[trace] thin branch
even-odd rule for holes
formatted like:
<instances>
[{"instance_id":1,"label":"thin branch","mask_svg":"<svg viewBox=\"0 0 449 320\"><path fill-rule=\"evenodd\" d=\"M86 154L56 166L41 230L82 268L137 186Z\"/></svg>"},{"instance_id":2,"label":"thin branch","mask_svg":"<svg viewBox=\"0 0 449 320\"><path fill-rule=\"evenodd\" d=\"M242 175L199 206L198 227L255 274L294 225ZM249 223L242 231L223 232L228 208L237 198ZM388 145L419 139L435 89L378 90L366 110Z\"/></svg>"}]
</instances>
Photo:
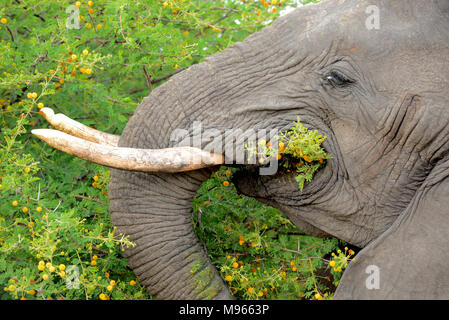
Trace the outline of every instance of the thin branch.
<instances>
[{"instance_id":1,"label":"thin branch","mask_svg":"<svg viewBox=\"0 0 449 320\"><path fill-rule=\"evenodd\" d=\"M84 199L90 201L96 202L103 205L107 205L106 203L96 199L91 198L86 196L80 195L73 195L71 196L75 198Z\"/></svg>"},{"instance_id":2,"label":"thin branch","mask_svg":"<svg viewBox=\"0 0 449 320\"><path fill-rule=\"evenodd\" d=\"M32 15L38 18L43 22L46 22L45 18L43 17L39 14L36 13Z\"/></svg>"},{"instance_id":3,"label":"thin branch","mask_svg":"<svg viewBox=\"0 0 449 320\"><path fill-rule=\"evenodd\" d=\"M56 211L59 207L62 202L62 200L59 200L59 202L55 209L54 208L53 212L57 212Z\"/></svg>"},{"instance_id":4,"label":"thin branch","mask_svg":"<svg viewBox=\"0 0 449 320\"><path fill-rule=\"evenodd\" d=\"M129 90L127 93L128 95L136 93L144 90L144 88L136 88Z\"/></svg>"},{"instance_id":5,"label":"thin branch","mask_svg":"<svg viewBox=\"0 0 449 320\"><path fill-rule=\"evenodd\" d=\"M242 11L232 8L226 8L220 7L217 7L209 9L212 11L217 10L219 10L228 11L236 13L240 13ZM198 9L197 11L199 11Z\"/></svg>"},{"instance_id":6,"label":"thin branch","mask_svg":"<svg viewBox=\"0 0 449 320\"><path fill-rule=\"evenodd\" d=\"M303 254L299 251L293 250L286 248L281 248L282 251L293 253L300 255L301 255Z\"/></svg>"},{"instance_id":7,"label":"thin branch","mask_svg":"<svg viewBox=\"0 0 449 320\"><path fill-rule=\"evenodd\" d=\"M174 75L180 72L186 70L184 69L186 68L182 67L173 72L164 76L159 77L151 80L151 84L155 84L161 81L168 79Z\"/></svg>"},{"instance_id":8,"label":"thin branch","mask_svg":"<svg viewBox=\"0 0 449 320\"><path fill-rule=\"evenodd\" d=\"M122 101L117 100L112 98L112 97L105 95L105 96L109 101L114 102L121 105L122 103Z\"/></svg>"},{"instance_id":9,"label":"thin branch","mask_svg":"<svg viewBox=\"0 0 449 320\"><path fill-rule=\"evenodd\" d=\"M5 27L9 33L11 38L12 43L13 42L15 41L14 38L13 34L11 30L8 25L5 25Z\"/></svg>"},{"instance_id":10,"label":"thin branch","mask_svg":"<svg viewBox=\"0 0 449 320\"><path fill-rule=\"evenodd\" d=\"M151 76L149 75L145 66L142 66L145 78L145 79L149 92L150 95L152 91Z\"/></svg>"},{"instance_id":11,"label":"thin branch","mask_svg":"<svg viewBox=\"0 0 449 320\"><path fill-rule=\"evenodd\" d=\"M43 62L48 59L48 52L46 52L45 55L40 55L36 58L31 67L32 69L32 74L34 74L36 70L37 65L42 62Z\"/></svg>"},{"instance_id":12,"label":"thin branch","mask_svg":"<svg viewBox=\"0 0 449 320\"><path fill-rule=\"evenodd\" d=\"M129 42L126 38L123 31L122 18L123 9L126 4L124 5L122 5L120 9L119 21L121 34L123 38L126 42L127 44L131 45L131 43L129 43Z\"/></svg>"},{"instance_id":13,"label":"thin branch","mask_svg":"<svg viewBox=\"0 0 449 320\"><path fill-rule=\"evenodd\" d=\"M93 244L92 249L105 255L107 255L110 253L107 251L103 250L99 248L94 245Z\"/></svg>"}]
</instances>

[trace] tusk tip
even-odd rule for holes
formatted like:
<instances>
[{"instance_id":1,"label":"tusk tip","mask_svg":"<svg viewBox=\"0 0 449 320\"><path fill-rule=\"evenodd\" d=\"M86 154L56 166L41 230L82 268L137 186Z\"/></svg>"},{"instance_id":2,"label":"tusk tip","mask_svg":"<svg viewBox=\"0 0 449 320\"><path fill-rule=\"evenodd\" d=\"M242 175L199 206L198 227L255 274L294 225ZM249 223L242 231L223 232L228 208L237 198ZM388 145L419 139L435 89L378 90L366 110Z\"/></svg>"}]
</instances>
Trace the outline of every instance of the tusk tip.
<instances>
[{"instance_id":1,"label":"tusk tip","mask_svg":"<svg viewBox=\"0 0 449 320\"><path fill-rule=\"evenodd\" d=\"M42 130L44 129L35 129L31 130L31 133L36 136L38 137L42 136L42 132L43 134Z\"/></svg>"},{"instance_id":2,"label":"tusk tip","mask_svg":"<svg viewBox=\"0 0 449 320\"><path fill-rule=\"evenodd\" d=\"M51 108L46 107L42 108L39 112L39 114L43 116L47 121L52 118L53 118L54 114L54 112Z\"/></svg>"},{"instance_id":3,"label":"tusk tip","mask_svg":"<svg viewBox=\"0 0 449 320\"><path fill-rule=\"evenodd\" d=\"M30 131L32 132L31 133L39 138L48 137L55 135L53 134L55 130L49 129L34 129Z\"/></svg>"}]
</instances>

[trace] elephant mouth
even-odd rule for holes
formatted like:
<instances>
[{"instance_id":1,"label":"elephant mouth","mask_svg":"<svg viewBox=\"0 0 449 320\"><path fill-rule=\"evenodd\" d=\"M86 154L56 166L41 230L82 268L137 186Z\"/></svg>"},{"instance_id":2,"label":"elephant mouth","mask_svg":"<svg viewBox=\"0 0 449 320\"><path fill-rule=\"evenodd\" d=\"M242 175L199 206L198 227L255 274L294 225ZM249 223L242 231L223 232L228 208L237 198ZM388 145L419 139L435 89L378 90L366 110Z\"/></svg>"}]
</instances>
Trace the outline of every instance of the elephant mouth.
<instances>
[{"instance_id":1,"label":"elephant mouth","mask_svg":"<svg viewBox=\"0 0 449 320\"><path fill-rule=\"evenodd\" d=\"M336 152L328 151L335 149L330 142L326 142L323 146L327 153L332 155L332 158L324 162L322 167L314 174L313 178L310 182L306 182L301 191L295 178L297 174L295 171L281 168L271 175L260 175L261 165L233 165L239 169L232 177L232 181L236 187L238 192L245 195L256 199L262 202L270 204L280 201L285 202L290 200L294 201L296 205L307 205L318 199L330 191L332 185L336 180L338 172L338 157Z\"/></svg>"},{"instance_id":2,"label":"elephant mouth","mask_svg":"<svg viewBox=\"0 0 449 320\"><path fill-rule=\"evenodd\" d=\"M233 176L232 181L236 187L239 193L255 198L260 201L268 204L272 204L282 200L283 203L292 201L297 205L307 205L316 201L331 191L339 176L345 176L345 172L342 160L341 152L332 128L323 121L315 118L310 122L301 122L308 130L316 130L321 134L327 137L321 146L324 150L331 158L326 160L321 167L314 175L311 181L305 183L301 191L296 180L297 173L295 169L287 169L280 166L274 173L265 175L260 173L262 168L268 165L252 164L233 164L238 170ZM287 125L279 128L279 132L284 132L292 128L292 124Z\"/></svg>"}]
</instances>

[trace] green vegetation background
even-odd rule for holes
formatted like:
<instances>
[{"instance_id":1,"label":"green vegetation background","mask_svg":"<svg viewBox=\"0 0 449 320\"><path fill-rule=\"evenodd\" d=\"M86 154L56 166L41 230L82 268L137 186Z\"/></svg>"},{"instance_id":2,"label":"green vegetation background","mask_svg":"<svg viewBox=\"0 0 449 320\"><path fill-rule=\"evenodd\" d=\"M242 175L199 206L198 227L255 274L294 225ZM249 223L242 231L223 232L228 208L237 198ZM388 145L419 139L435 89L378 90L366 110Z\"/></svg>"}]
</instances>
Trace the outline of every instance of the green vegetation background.
<instances>
[{"instance_id":1,"label":"green vegetation background","mask_svg":"<svg viewBox=\"0 0 449 320\"><path fill-rule=\"evenodd\" d=\"M116 0L74 1L0 0L0 195L0 299L151 299L145 287L141 286L122 255L124 248L134 245L125 235L117 234L109 220L107 187L109 176L108 169L70 156L49 147L30 134L31 128L45 128L49 126L38 113L41 106L49 107L87 125L109 133L120 134L139 102L153 90L171 76L259 30L272 21L288 6L296 6L295 1L187 0L122 1ZM328 272L328 260L322 258L340 245L336 239L318 239L303 235L279 211L237 194L232 185L227 183L231 171L223 168L204 184L194 201L192 218L197 235L207 248L212 261L217 267L235 295L243 299L272 299L329 298L347 262L346 250L335 255L336 265Z\"/></svg>"}]
</instances>

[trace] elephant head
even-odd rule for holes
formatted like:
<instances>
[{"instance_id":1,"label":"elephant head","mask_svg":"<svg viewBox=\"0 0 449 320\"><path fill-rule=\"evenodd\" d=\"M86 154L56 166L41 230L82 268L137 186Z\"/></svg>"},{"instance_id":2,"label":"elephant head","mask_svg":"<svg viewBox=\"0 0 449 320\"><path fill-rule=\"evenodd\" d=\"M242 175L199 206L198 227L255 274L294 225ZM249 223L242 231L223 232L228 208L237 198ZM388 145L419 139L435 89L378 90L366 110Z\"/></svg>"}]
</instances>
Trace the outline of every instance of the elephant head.
<instances>
[{"instance_id":1,"label":"elephant head","mask_svg":"<svg viewBox=\"0 0 449 320\"><path fill-rule=\"evenodd\" d=\"M126 251L130 266L155 298L163 299L233 298L194 234L191 219L191 201L200 186L221 163L236 163L239 135L232 137L232 150L223 149L230 129L243 134L249 130L287 130L300 115L303 125L317 130L328 137L323 146L332 157L314 179L300 191L293 174L262 175L251 166L242 165L233 180L239 191L280 209L303 231L316 236L331 235L363 248L345 272L335 294L335 298L449 298L449 272L446 265L449 255L449 6L448 0L422 1L342 0L304 6L282 17L261 31L173 77L142 101L119 138L96 132L70 120L47 114L47 119L61 130L84 139L77 139L59 132L50 138L48 131L37 130L33 132L60 149L88 160L118 168L111 170L110 193L110 210L113 223L138 246ZM192 166L191 153L203 155L206 160ZM376 270L379 282L373 286L368 284L371 270ZM201 132L209 135L194 146L188 143ZM189 272L194 264L198 273Z\"/></svg>"}]
</instances>

